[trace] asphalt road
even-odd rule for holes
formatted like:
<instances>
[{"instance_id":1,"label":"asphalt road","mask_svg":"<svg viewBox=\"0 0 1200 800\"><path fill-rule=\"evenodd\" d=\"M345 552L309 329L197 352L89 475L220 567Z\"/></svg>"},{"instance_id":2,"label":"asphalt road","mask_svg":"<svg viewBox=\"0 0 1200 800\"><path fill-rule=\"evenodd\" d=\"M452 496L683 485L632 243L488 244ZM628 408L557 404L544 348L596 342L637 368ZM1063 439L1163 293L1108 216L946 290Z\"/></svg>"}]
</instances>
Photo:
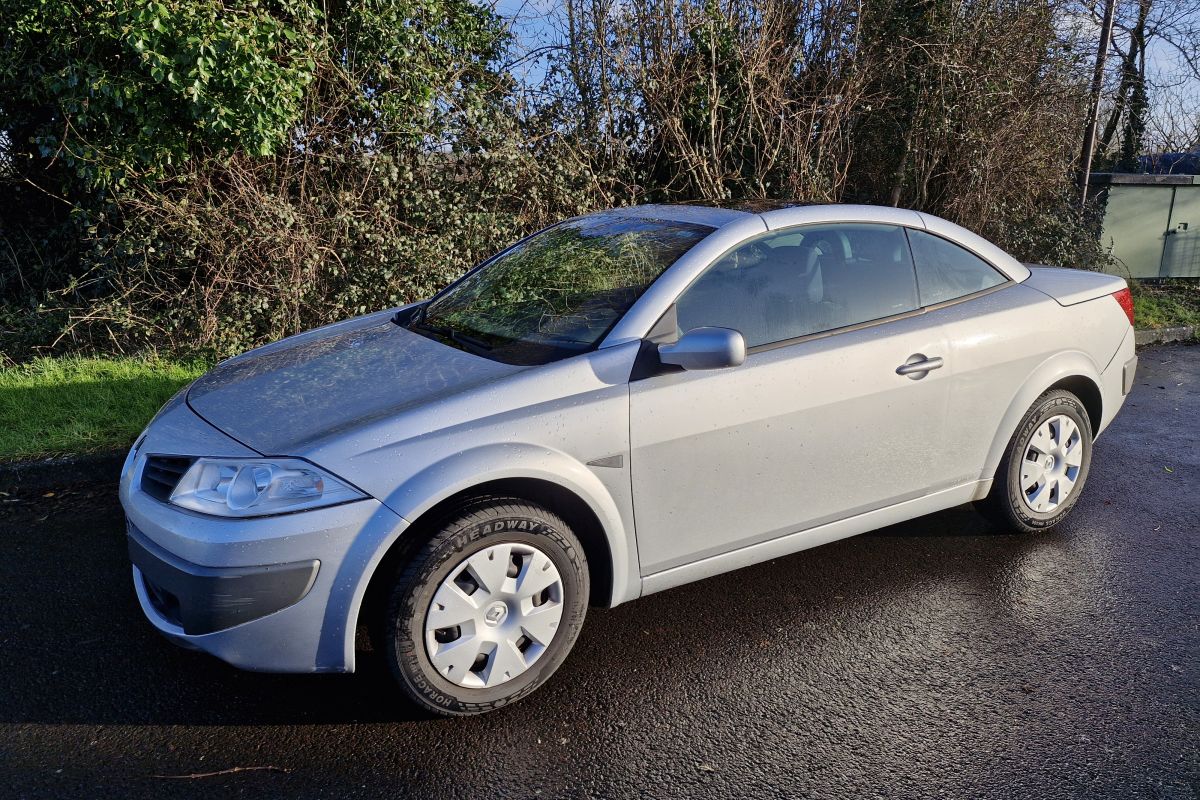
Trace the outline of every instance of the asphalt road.
<instances>
[{"instance_id":1,"label":"asphalt road","mask_svg":"<svg viewBox=\"0 0 1200 800\"><path fill-rule=\"evenodd\" d=\"M0 796L562 797L1196 797L1200 789L1200 346L1144 350L1138 384L1118 422L1098 441L1087 491L1070 520L1054 533L1025 537L992 531L970 509L957 509L650 597L611 611L593 611L573 655L546 687L525 701L483 718L416 720L393 700L387 681L376 669L353 676L294 677L247 674L166 643L143 620L130 586L121 514L111 486L78 487L47 497L7 497L0 514ZM183 777L240 767L247 770L208 777Z\"/></svg>"}]
</instances>

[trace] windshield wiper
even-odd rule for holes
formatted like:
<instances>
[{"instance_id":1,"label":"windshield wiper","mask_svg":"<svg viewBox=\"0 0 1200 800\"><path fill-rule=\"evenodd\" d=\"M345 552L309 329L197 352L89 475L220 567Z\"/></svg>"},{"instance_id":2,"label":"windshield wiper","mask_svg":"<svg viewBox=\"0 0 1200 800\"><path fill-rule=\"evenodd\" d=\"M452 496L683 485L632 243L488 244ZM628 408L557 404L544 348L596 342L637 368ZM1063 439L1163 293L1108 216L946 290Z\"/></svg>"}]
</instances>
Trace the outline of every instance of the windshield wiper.
<instances>
[{"instance_id":1,"label":"windshield wiper","mask_svg":"<svg viewBox=\"0 0 1200 800\"><path fill-rule=\"evenodd\" d=\"M429 323L425 319L424 308L419 317L408 325L408 329L417 332L423 331L449 340L478 355L486 354L492 350L492 346L482 340L448 327Z\"/></svg>"}]
</instances>

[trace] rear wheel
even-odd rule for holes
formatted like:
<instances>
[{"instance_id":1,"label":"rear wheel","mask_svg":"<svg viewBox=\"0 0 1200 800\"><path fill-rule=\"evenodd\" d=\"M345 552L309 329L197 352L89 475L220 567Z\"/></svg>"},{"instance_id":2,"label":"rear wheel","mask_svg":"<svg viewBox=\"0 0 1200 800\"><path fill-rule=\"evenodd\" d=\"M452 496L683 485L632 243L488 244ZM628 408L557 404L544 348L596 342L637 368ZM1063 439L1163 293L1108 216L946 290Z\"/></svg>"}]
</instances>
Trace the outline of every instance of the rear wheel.
<instances>
[{"instance_id":1,"label":"rear wheel","mask_svg":"<svg viewBox=\"0 0 1200 800\"><path fill-rule=\"evenodd\" d=\"M1092 443L1092 430L1086 411L1076 396L1064 390L1053 390L1041 396L1022 419L999 465L988 497L976 504L977 509L996 522L1022 532L1034 532L1050 528L1062 521L1077 502L1089 471Z\"/></svg>"},{"instance_id":2,"label":"rear wheel","mask_svg":"<svg viewBox=\"0 0 1200 800\"><path fill-rule=\"evenodd\" d=\"M425 709L449 716L484 713L520 699L545 682L565 658L578 635L585 616L589 590L586 563L581 546L563 520L546 509L517 499L492 497L471 501L460 508L399 572L383 622L385 658L404 694Z\"/></svg>"}]
</instances>

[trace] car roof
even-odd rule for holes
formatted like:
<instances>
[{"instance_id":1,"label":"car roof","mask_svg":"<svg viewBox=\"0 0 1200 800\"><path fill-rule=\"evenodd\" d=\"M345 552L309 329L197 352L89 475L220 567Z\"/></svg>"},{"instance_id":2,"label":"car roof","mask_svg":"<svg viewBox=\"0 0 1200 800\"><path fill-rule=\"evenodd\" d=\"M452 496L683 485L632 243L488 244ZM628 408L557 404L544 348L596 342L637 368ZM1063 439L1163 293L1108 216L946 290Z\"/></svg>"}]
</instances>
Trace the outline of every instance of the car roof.
<instances>
[{"instance_id":1,"label":"car roof","mask_svg":"<svg viewBox=\"0 0 1200 800\"><path fill-rule=\"evenodd\" d=\"M754 219L760 220L767 230L777 230L800 224L844 222L877 223L908 226L925 230L954 242L983 258L1016 282L1025 281L1030 275L1028 268L1000 248L969 230L943 219L921 212L886 206L858 204L812 202L797 200L749 200L729 203L721 206L688 203L629 206L599 213L702 224L718 229L737 222Z\"/></svg>"},{"instance_id":2,"label":"car roof","mask_svg":"<svg viewBox=\"0 0 1200 800\"><path fill-rule=\"evenodd\" d=\"M718 230L728 227L728 234L739 228L741 236L748 236L760 232L779 230L802 224L833 223L873 223L899 225L925 230L940 237L948 239L987 261L1016 283L1026 280L1030 274L1028 268L997 246L967 229L943 219L921 212L887 206L838 203L824 203L788 200L754 200L730 203L722 206L696 204L657 204L625 207L598 213L623 215L637 218L667 220L706 225ZM718 237L726 246L737 243L728 236Z\"/></svg>"}]
</instances>

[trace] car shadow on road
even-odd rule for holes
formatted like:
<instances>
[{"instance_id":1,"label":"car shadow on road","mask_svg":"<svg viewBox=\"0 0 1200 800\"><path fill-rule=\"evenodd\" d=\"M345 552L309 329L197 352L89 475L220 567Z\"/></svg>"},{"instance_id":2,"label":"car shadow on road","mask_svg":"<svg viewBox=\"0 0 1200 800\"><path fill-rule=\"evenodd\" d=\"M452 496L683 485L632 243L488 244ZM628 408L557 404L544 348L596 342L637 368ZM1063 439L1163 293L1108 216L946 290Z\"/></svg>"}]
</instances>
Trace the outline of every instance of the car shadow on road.
<instances>
[{"instance_id":1,"label":"car shadow on road","mask_svg":"<svg viewBox=\"0 0 1200 800\"><path fill-rule=\"evenodd\" d=\"M143 617L131 588L120 509L107 486L80 497L32 503L27 510L0 518L0 533L11 549L0 573L7 612L0 628L0 680L7 689L0 722L129 725L321 725L337 723L417 722L428 718L399 700L385 668L365 652L356 675L297 676L244 673L205 655L176 648L158 635ZM965 506L658 594L611 610L593 609L574 652L558 675L532 699L490 717L534 714L539 705L581 703L594 707L621 707L648 693L658 696L675 690L660 667L681 657L710 659L703 670L713 689L762 643L788 640L817 659L840 641L827 626L837 617L841 626L885 597L890 603L932 585L968 586L975 597L992 591L1036 540L999 534Z\"/></svg>"}]
</instances>

